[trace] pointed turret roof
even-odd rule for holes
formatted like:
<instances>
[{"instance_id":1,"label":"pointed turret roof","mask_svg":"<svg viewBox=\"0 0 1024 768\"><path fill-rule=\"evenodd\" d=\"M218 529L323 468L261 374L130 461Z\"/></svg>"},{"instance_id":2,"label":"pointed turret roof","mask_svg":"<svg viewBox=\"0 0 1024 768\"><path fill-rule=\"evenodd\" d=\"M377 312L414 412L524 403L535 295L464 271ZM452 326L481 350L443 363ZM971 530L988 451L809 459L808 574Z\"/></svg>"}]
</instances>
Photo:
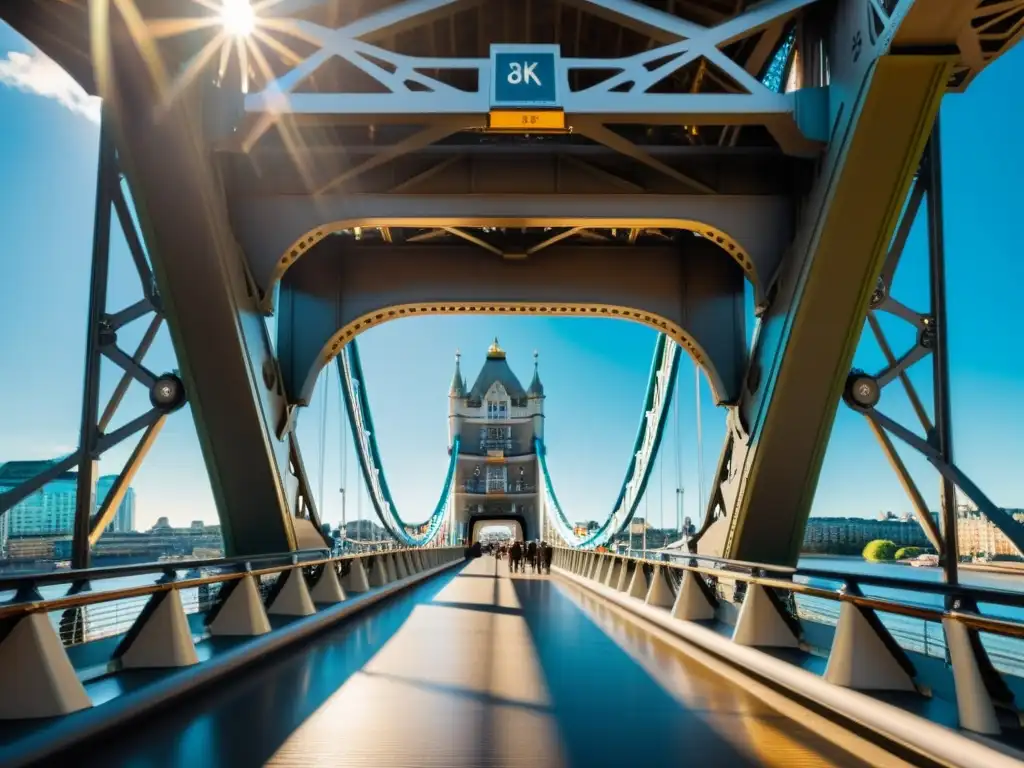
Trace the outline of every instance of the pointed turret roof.
<instances>
[{"instance_id":1,"label":"pointed turret roof","mask_svg":"<svg viewBox=\"0 0 1024 768\"><path fill-rule=\"evenodd\" d=\"M528 396L532 398L544 398L544 391L543 386L539 377L538 360L538 352L534 350L534 374L528 390Z\"/></svg>"},{"instance_id":2,"label":"pointed turret roof","mask_svg":"<svg viewBox=\"0 0 1024 768\"><path fill-rule=\"evenodd\" d=\"M507 362L505 352L500 346L496 337L488 350L486 360L468 396L474 400L482 400L492 385L496 382L500 383L511 398L518 399L526 397L526 392L517 378L510 368Z\"/></svg>"},{"instance_id":3,"label":"pointed turret roof","mask_svg":"<svg viewBox=\"0 0 1024 768\"><path fill-rule=\"evenodd\" d=\"M455 357L455 370L450 388L449 396L453 398L460 398L464 396L466 387L460 368L460 363L461 353L457 349Z\"/></svg>"}]
</instances>

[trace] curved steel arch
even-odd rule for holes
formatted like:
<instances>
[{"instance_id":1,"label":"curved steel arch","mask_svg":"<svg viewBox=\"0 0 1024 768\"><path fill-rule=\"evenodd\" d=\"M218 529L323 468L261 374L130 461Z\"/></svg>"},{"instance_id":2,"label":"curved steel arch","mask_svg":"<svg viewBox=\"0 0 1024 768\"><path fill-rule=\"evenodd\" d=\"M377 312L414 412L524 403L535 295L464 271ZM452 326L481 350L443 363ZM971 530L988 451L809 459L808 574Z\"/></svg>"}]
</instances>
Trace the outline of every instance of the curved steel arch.
<instances>
[{"instance_id":1,"label":"curved steel arch","mask_svg":"<svg viewBox=\"0 0 1024 768\"><path fill-rule=\"evenodd\" d=\"M419 536L409 533L407 524L399 515L386 479L377 444L357 345L354 339L337 359L348 419L357 451L360 468L376 513L382 524L392 537L409 546L422 546L430 543L438 534L443 522L458 459L459 437L455 437L451 450L451 457L439 499L427 521L427 531Z\"/></svg>"},{"instance_id":2,"label":"curved steel arch","mask_svg":"<svg viewBox=\"0 0 1024 768\"><path fill-rule=\"evenodd\" d=\"M680 230L691 232L716 244L723 253L738 265L752 285L759 301L764 299L764 284L771 276L759 275L755 261L739 241L723 229L700 219L679 217L611 217L594 218L581 223L576 217L550 216L537 223L524 221L516 218L484 217L469 220L458 217L354 218L329 221L306 230L289 244L273 265L265 291L265 309L272 311L275 288L283 279L286 272L314 246L330 235L356 228L390 228L395 227L432 228L455 227L465 228L542 226L547 227L572 227L584 225L589 229L640 228Z\"/></svg>"},{"instance_id":3,"label":"curved steel arch","mask_svg":"<svg viewBox=\"0 0 1024 768\"><path fill-rule=\"evenodd\" d=\"M453 314L485 314L596 317L627 320L658 330L660 339L670 339L676 349L684 349L694 362L704 370L716 400L722 400L726 388L721 375L701 346L691 335L671 321L656 314L626 307L569 303L542 304L538 302L510 302L502 304L482 302L440 302L436 303L394 306L378 312L367 313L342 327L328 342L321 353L324 365L343 353L348 344L354 344L357 336L382 323L407 317Z\"/></svg>"},{"instance_id":4,"label":"curved steel arch","mask_svg":"<svg viewBox=\"0 0 1024 768\"><path fill-rule=\"evenodd\" d=\"M689 238L667 247L648 247L635 254L627 247L554 247L542 257L513 261L480 254L473 246L382 248L324 242L310 250L288 274L279 299L278 349L285 389L293 403L308 404L320 370L341 353L347 343L370 328L401 318L441 314L537 315L616 318L647 325L680 345L705 371L717 404L734 404L743 392L746 350L743 273L731 260L718 257L718 246L703 238Z\"/></svg>"},{"instance_id":5,"label":"curved steel arch","mask_svg":"<svg viewBox=\"0 0 1024 768\"><path fill-rule=\"evenodd\" d=\"M633 517L646 488L661 442L678 372L679 347L662 334L657 340L646 392L643 412L634 444L634 449L617 498L609 516L597 530L583 537L577 537L559 502L553 486L546 458L546 449L542 439L536 439L535 444L548 502L545 506L549 518L564 541L573 548L585 548L603 545L626 529Z\"/></svg>"}]
</instances>

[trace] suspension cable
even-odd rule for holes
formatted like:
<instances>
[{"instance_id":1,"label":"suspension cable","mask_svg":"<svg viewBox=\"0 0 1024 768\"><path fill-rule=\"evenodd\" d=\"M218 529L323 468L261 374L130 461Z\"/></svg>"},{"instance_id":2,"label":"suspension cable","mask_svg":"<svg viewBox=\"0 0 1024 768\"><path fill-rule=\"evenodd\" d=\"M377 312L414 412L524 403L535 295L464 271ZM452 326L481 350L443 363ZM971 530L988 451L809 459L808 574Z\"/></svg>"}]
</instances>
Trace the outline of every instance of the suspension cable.
<instances>
[{"instance_id":1,"label":"suspension cable","mask_svg":"<svg viewBox=\"0 0 1024 768\"><path fill-rule=\"evenodd\" d=\"M357 506L357 533L358 541L362 542L363 538L362 513L362 500L364 483L357 483L356 508Z\"/></svg>"},{"instance_id":2,"label":"suspension cable","mask_svg":"<svg viewBox=\"0 0 1024 768\"><path fill-rule=\"evenodd\" d=\"M698 492L698 507L697 514L700 521L703 517L705 488L704 487L705 481L703 467L702 419L701 398L701 388L700 367L695 365L696 399L696 426L697 448Z\"/></svg>"},{"instance_id":3,"label":"suspension cable","mask_svg":"<svg viewBox=\"0 0 1024 768\"><path fill-rule=\"evenodd\" d=\"M649 514L649 488L644 491L644 526L642 530L642 549L645 553L647 549L647 531L650 523Z\"/></svg>"},{"instance_id":4,"label":"suspension cable","mask_svg":"<svg viewBox=\"0 0 1024 768\"><path fill-rule=\"evenodd\" d=\"M321 412L318 465L318 496L317 501L322 522L326 517L326 501L324 491L324 485L326 470L325 461L327 429L328 405L330 382L330 377L326 375L329 368L324 367L319 375L321 382Z\"/></svg>"},{"instance_id":5,"label":"suspension cable","mask_svg":"<svg viewBox=\"0 0 1024 768\"><path fill-rule=\"evenodd\" d=\"M679 401L679 379L677 375L674 385L676 390L673 402L675 429L675 446L676 480L676 526L678 535L682 536L684 515L683 496L682 462L681 423Z\"/></svg>"},{"instance_id":6,"label":"suspension cable","mask_svg":"<svg viewBox=\"0 0 1024 768\"><path fill-rule=\"evenodd\" d=\"M659 522L659 528L663 533L665 528L664 524L665 520L664 502L665 490L664 480L665 478L664 469L664 456L660 454L658 458L659 468L659 476L660 496L659 505L660 509Z\"/></svg>"},{"instance_id":7,"label":"suspension cable","mask_svg":"<svg viewBox=\"0 0 1024 768\"><path fill-rule=\"evenodd\" d=\"M340 486L339 490L341 497L341 524L343 536L347 538L347 521L346 514L348 481L347 472L348 434L345 422L348 418L344 403L344 386L339 377L338 388L339 420L339 427L341 434L340 467Z\"/></svg>"}]
</instances>

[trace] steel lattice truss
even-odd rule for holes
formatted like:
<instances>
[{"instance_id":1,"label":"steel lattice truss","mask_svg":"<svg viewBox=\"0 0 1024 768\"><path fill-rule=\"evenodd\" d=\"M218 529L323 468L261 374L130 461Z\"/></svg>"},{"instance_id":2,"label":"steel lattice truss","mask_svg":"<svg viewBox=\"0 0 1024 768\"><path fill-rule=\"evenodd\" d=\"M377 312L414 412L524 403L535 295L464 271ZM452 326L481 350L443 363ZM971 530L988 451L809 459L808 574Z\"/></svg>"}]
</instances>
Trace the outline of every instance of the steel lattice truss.
<instances>
[{"instance_id":1,"label":"steel lattice truss","mask_svg":"<svg viewBox=\"0 0 1024 768\"><path fill-rule=\"evenodd\" d=\"M1024 527L998 506L954 462L952 456L951 413L948 379L948 361L941 195L941 171L940 150L937 131L933 136L905 207L867 313L867 326L887 362L883 369L871 375L855 369L848 380L843 398L849 406L864 415L912 504L917 518L936 552L954 559L958 557L955 535L948 535L956 529L955 488L959 488L998 529L1009 538L1019 551L1024 552ZM931 307L925 313L912 309L891 295L893 280L912 227L925 199L927 207ZM895 437L925 458L940 474L945 537L929 511L921 493L893 445L890 435ZM922 435L885 414L879 407L885 388L900 381L919 423ZM917 334L914 343L901 355L895 355L878 317L879 313L887 313L911 325ZM933 406L931 414L907 374L910 367L929 358L932 362Z\"/></svg>"},{"instance_id":2,"label":"steel lattice truss","mask_svg":"<svg viewBox=\"0 0 1024 768\"><path fill-rule=\"evenodd\" d=\"M48 467L35 476L0 492L0 515L70 470L77 469L77 487L72 556L73 567L81 568L89 566L90 551L114 517L132 481L170 414L186 405L185 387L175 372L158 375L147 368L144 361L164 321L161 298L131 208L108 129L101 130L98 168L89 302L82 420L78 448L68 456L47 462ZM114 216L121 229L140 284L141 298L118 311L108 311L111 224ZM139 432L143 432L103 502L96 506L97 463L103 454ZM132 382L149 390L151 408L117 428L110 428ZM100 376L103 357L118 367L122 373L105 406L100 411ZM118 333L130 323L149 317L148 324L134 352L129 354L118 344Z\"/></svg>"}]
</instances>

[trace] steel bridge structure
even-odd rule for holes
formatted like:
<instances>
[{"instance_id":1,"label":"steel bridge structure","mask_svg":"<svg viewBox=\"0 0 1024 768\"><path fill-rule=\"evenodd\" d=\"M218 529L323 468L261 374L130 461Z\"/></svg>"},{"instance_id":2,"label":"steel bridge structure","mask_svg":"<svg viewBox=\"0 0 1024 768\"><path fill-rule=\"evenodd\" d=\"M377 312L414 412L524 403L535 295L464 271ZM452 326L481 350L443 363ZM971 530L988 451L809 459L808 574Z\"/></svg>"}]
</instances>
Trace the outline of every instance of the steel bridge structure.
<instances>
[{"instance_id":1,"label":"steel bridge structure","mask_svg":"<svg viewBox=\"0 0 1024 768\"><path fill-rule=\"evenodd\" d=\"M478 751L467 757L434 698L474 688L471 699L533 750L536 765L651 763L677 730L706 745L712 764L771 764L789 749L833 764L1017 766L1023 758L1024 624L1008 616L1024 605L1019 595L965 584L958 569L956 490L1024 552L1024 529L956 464L952 446L944 264L940 100L962 90L1024 35L1024 0L266 0L252 5L246 35L228 29L216 0L8 0L0 17L103 102L79 448L20 485L0 491L0 515L70 469L78 469L71 572L0 578L0 764L116 764L164 751L169 765L361 763L371 736L346 733L338 747L293 740L336 697L372 725L392 719L393 696L410 696L410 725L447 765L482 765L511 755L492 721L466 732ZM557 498L542 439L536 441L548 519L559 537L549 579L529 578L440 538L457 461L458 438L434 509L399 515L385 477L356 337L390 320L440 314L615 317L659 332L637 436L619 495L596 530L578 538ZM943 568L942 584L804 569L796 564L837 408L861 413L889 459ZM124 568L90 568L91 553L166 420L189 404L222 525L225 559ZM628 526L650 479L682 354L699 366L728 425L702 524L682 554L632 557L603 548ZM329 367L337 368L364 485L391 541L376 551L339 555L323 533L295 425ZM752 702L749 728L766 728L758 706L787 717L788 736L710 737L680 693L647 722L603 701L707 684L707 695ZM891 288L911 228L927 220L930 307L908 307ZM111 227L121 227L139 277L139 300L125 308L108 306ZM141 718L185 697L236 741L198 754L184 749L199 715L175 711L161 727ZM936 521L894 447L894 439L920 454L939 474L942 508ZM99 456L130 438L139 441L102 505L94 501ZM659 733L632 753L567 734L597 727ZM170 330L179 369L150 371L144 356L163 323ZM114 430L112 418L131 385L148 389L151 408ZM888 360L880 372L853 369L854 351L866 328ZM885 387L904 387L920 425L906 426L886 413ZM227 722L250 694L264 704L257 736ZM894 352L878 319L883 312L911 325L916 340ZM378 742L376 765L413 765L413 746ZM104 358L124 372L111 400L101 408L99 370ZM933 402L925 405L906 373L912 364L931 365ZM150 324L135 351L119 346L118 330L139 320ZM580 690L559 693L556 677L568 668ZM410 683L411 667L436 669L440 678ZM512 695L511 668L537 682ZM589 679L605 669L611 692L590 690ZM306 715L274 712L284 694ZM482 610L508 625L502 632L478 622ZM487 679L465 668L486 657ZM324 683L291 689L296 675Z\"/></svg>"}]
</instances>

